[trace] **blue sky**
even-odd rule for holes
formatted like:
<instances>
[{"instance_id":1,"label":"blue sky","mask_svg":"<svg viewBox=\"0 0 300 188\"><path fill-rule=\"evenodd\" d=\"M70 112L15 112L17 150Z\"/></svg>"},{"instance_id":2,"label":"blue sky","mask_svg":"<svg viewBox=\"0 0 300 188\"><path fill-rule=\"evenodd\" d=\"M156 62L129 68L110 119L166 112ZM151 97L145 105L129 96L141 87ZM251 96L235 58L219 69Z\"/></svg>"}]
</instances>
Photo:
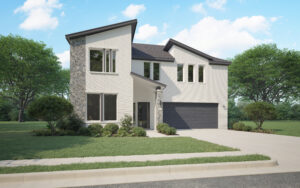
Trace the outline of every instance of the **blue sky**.
<instances>
[{"instance_id":1,"label":"blue sky","mask_svg":"<svg viewBox=\"0 0 300 188\"><path fill-rule=\"evenodd\" d=\"M258 44L265 43L276 43L279 48L286 48L300 50L300 24L299 20L300 16L300 1L296 0L283 1L279 0L170 0L133 1L115 0L106 1L94 0L16 0L14 1L7 1L1 4L0 11L1 28L0 33L2 35L15 34L38 41L42 41L52 48L62 62L64 67L69 67L69 46L65 38L66 34L137 18L138 24L134 42L158 44L163 44L170 38L174 38L189 45L209 54L222 58L230 58L246 49Z\"/></svg>"}]
</instances>

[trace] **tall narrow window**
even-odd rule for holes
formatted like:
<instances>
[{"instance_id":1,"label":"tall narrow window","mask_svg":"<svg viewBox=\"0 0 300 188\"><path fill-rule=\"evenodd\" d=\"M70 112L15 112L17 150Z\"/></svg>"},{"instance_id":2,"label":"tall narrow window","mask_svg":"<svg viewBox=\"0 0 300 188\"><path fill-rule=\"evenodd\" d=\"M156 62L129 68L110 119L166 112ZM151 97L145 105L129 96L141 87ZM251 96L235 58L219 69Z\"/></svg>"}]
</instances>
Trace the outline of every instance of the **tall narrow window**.
<instances>
[{"instance_id":1,"label":"tall narrow window","mask_svg":"<svg viewBox=\"0 0 300 188\"><path fill-rule=\"evenodd\" d=\"M194 66L193 65L189 65L188 68L188 82L193 82L194 80L193 76L193 72Z\"/></svg>"},{"instance_id":2,"label":"tall narrow window","mask_svg":"<svg viewBox=\"0 0 300 188\"><path fill-rule=\"evenodd\" d=\"M112 72L116 72L116 51L114 50L112 50L112 56L111 54L112 62L111 60L112 63L112 67L111 65L112 69Z\"/></svg>"},{"instance_id":3,"label":"tall narrow window","mask_svg":"<svg viewBox=\"0 0 300 188\"><path fill-rule=\"evenodd\" d=\"M103 55L103 50L90 50L90 71L104 72L103 71L103 59L104 59L103 57L104 53Z\"/></svg>"},{"instance_id":4,"label":"tall narrow window","mask_svg":"<svg viewBox=\"0 0 300 188\"><path fill-rule=\"evenodd\" d=\"M204 77L203 69L204 67L203 66L199 66L198 71L198 80L199 82L203 82L203 75Z\"/></svg>"},{"instance_id":5,"label":"tall narrow window","mask_svg":"<svg viewBox=\"0 0 300 188\"><path fill-rule=\"evenodd\" d=\"M100 120L100 95L98 94L88 94L87 97L87 120Z\"/></svg>"},{"instance_id":6,"label":"tall narrow window","mask_svg":"<svg viewBox=\"0 0 300 188\"><path fill-rule=\"evenodd\" d=\"M116 101L116 95L106 94L104 96L104 120L116 120L117 115L116 114L117 109L116 104L117 104Z\"/></svg>"},{"instance_id":7,"label":"tall narrow window","mask_svg":"<svg viewBox=\"0 0 300 188\"><path fill-rule=\"evenodd\" d=\"M150 78L150 62L144 62L144 77Z\"/></svg>"},{"instance_id":8,"label":"tall narrow window","mask_svg":"<svg viewBox=\"0 0 300 188\"><path fill-rule=\"evenodd\" d=\"M153 63L153 79L155 80L159 80L160 78L160 64L158 63Z\"/></svg>"},{"instance_id":9,"label":"tall narrow window","mask_svg":"<svg viewBox=\"0 0 300 188\"><path fill-rule=\"evenodd\" d=\"M178 64L177 67L177 81L182 82L183 80L183 65L182 64Z\"/></svg>"},{"instance_id":10,"label":"tall narrow window","mask_svg":"<svg viewBox=\"0 0 300 188\"><path fill-rule=\"evenodd\" d=\"M106 56L105 54L106 60L106 72L110 72L110 51L112 50L105 50L105 52Z\"/></svg>"}]
</instances>

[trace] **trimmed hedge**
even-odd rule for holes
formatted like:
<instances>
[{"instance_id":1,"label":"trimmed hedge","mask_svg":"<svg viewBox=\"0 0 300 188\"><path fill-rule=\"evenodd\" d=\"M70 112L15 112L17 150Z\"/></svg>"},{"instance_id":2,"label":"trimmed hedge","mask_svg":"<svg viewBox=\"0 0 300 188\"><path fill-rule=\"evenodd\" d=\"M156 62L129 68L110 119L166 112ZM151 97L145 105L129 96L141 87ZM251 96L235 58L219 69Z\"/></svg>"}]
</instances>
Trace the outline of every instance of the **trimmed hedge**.
<instances>
[{"instance_id":1,"label":"trimmed hedge","mask_svg":"<svg viewBox=\"0 0 300 188\"><path fill-rule=\"evenodd\" d=\"M171 127L166 123L162 123L158 124L156 128L157 128L158 132L161 133L168 135L176 135L176 128L172 127Z\"/></svg>"},{"instance_id":2,"label":"trimmed hedge","mask_svg":"<svg viewBox=\"0 0 300 188\"><path fill-rule=\"evenodd\" d=\"M132 130L133 137L134 136L141 137L145 137L146 135L146 131L141 127L134 127Z\"/></svg>"},{"instance_id":3,"label":"trimmed hedge","mask_svg":"<svg viewBox=\"0 0 300 188\"><path fill-rule=\"evenodd\" d=\"M103 128L101 124L100 124L94 123L96 124L92 124L88 126L88 130L90 135L95 137L99 137L102 136L103 130Z\"/></svg>"}]
</instances>

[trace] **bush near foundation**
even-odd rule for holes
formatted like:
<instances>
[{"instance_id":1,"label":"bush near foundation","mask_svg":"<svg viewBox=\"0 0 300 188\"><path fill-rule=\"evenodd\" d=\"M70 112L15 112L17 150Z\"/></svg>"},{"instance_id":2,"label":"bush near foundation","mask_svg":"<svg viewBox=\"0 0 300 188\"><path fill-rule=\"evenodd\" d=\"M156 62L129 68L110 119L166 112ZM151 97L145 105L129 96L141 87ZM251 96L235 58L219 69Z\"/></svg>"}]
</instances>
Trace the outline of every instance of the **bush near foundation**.
<instances>
[{"instance_id":1,"label":"bush near foundation","mask_svg":"<svg viewBox=\"0 0 300 188\"><path fill-rule=\"evenodd\" d=\"M171 127L166 123L159 123L156 128L158 129L156 130L160 133L162 133L168 135L176 135L176 128L172 127Z\"/></svg>"}]
</instances>

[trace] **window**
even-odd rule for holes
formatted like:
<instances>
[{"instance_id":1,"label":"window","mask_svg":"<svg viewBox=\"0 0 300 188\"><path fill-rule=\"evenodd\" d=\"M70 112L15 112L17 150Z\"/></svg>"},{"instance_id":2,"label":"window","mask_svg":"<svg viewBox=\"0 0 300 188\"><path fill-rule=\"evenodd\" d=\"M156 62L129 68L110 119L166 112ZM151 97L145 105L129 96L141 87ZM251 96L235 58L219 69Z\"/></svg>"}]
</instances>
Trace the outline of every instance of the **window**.
<instances>
[{"instance_id":1,"label":"window","mask_svg":"<svg viewBox=\"0 0 300 188\"><path fill-rule=\"evenodd\" d=\"M155 80L159 80L160 78L160 64L158 63L153 63L153 79Z\"/></svg>"},{"instance_id":2,"label":"window","mask_svg":"<svg viewBox=\"0 0 300 188\"><path fill-rule=\"evenodd\" d=\"M117 95L109 94L87 94L87 120L99 120L103 121L104 120L116 120L117 118Z\"/></svg>"},{"instance_id":3,"label":"window","mask_svg":"<svg viewBox=\"0 0 300 188\"><path fill-rule=\"evenodd\" d=\"M107 49L104 49L100 50L90 50L90 71L99 72L115 72L116 70L116 50Z\"/></svg>"},{"instance_id":4,"label":"window","mask_svg":"<svg viewBox=\"0 0 300 188\"><path fill-rule=\"evenodd\" d=\"M137 124L135 123L136 121L136 103L133 103L133 125Z\"/></svg>"},{"instance_id":5,"label":"window","mask_svg":"<svg viewBox=\"0 0 300 188\"><path fill-rule=\"evenodd\" d=\"M116 95L106 94L104 96L104 120L116 120Z\"/></svg>"},{"instance_id":6,"label":"window","mask_svg":"<svg viewBox=\"0 0 300 188\"><path fill-rule=\"evenodd\" d=\"M203 72L204 67L203 66L199 66L198 71L198 80L199 82L203 82L203 75L204 77Z\"/></svg>"},{"instance_id":7,"label":"window","mask_svg":"<svg viewBox=\"0 0 300 188\"><path fill-rule=\"evenodd\" d=\"M144 77L150 78L150 62L144 62Z\"/></svg>"},{"instance_id":8,"label":"window","mask_svg":"<svg viewBox=\"0 0 300 188\"><path fill-rule=\"evenodd\" d=\"M183 65L182 64L178 64L177 67L177 81L182 82L183 80Z\"/></svg>"},{"instance_id":9,"label":"window","mask_svg":"<svg viewBox=\"0 0 300 188\"><path fill-rule=\"evenodd\" d=\"M103 71L103 50L90 50L90 71L94 71L101 72Z\"/></svg>"},{"instance_id":10,"label":"window","mask_svg":"<svg viewBox=\"0 0 300 188\"><path fill-rule=\"evenodd\" d=\"M98 94L88 94L87 97L87 120L100 120L100 95Z\"/></svg>"},{"instance_id":11,"label":"window","mask_svg":"<svg viewBox=\"0 0 300 188\"><path fill-rule=\"evenodd\" d=\"M188 82L193 82L194 80L193 76L193 72L194 66L193 65L189 65L188 68Z\"/></svg>"}]
</instances>

